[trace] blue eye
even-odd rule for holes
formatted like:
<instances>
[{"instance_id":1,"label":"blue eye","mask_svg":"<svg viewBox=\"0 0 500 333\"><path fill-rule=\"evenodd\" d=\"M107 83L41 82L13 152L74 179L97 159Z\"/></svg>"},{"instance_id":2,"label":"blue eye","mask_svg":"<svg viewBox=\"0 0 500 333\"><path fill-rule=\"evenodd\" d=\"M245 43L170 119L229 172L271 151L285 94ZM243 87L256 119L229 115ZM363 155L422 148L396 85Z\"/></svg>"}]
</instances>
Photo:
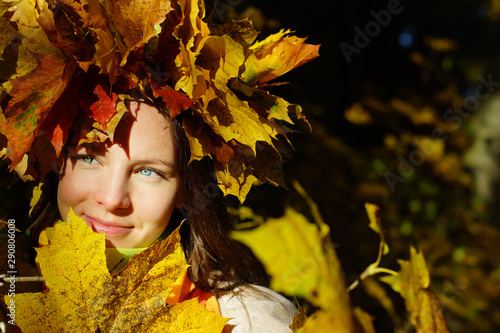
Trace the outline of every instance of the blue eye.
<instances>
[{"instance_id":1,"label":"blue eye","mask_svg":"<svg viewBox=\"0 0 500 333\"><path fill-rule=\"evenodd\" d=\"M149 169L142 169L138 172L142 175L147 176L151 176L154 172L153 170Z\"/></svg>"}]
</instances>

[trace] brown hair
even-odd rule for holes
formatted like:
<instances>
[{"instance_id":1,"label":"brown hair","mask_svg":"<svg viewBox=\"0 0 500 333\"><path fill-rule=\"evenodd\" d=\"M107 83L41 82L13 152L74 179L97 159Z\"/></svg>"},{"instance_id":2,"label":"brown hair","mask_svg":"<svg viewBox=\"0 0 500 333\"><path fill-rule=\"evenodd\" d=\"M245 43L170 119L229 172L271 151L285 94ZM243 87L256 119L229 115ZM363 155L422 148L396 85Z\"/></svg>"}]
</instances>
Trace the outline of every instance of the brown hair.
<instances>
[{"instance_id":1,"label":"brown hair","mask_svg":"<svg viewBox=\"0 0 500 333\"><path fill-rule=\"evenodd\" d=\"M199 289L219 294L250 283L264 284L268 281L264 269L247 248L229 237L229 233L232 228L232 219L227 210L227 200L219 189L213 169L213 161L208 157L189 163L191 156L189 143L182 126L182 115L175 118L172 122L173 136L176 148L176 162L181 202L181 209L176 209L167 227L171 231L185 220L181 228L181 241L189 266L188 273L191 280ZM36 246L39 235L42 230L52 225L61 218L57 204L57 190L59 174L53 171L49 173L43 187L43 193L32 213L32 217L29 223L33 242ZM160 105L154 105L168 118L168 111Z\"/></svg>"}]
</instances>

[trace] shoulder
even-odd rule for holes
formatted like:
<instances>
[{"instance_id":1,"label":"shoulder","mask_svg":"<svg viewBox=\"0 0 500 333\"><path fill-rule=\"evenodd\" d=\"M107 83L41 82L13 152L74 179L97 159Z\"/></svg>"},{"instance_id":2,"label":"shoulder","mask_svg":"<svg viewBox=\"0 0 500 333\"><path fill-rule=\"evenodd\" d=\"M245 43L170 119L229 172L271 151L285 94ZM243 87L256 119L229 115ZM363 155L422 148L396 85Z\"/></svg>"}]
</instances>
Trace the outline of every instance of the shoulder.
<instances>
[{"instance_id":1,"label":"shoulder","mask_svg":"<svg viewBox=\"0 0 500 333\"><path fill-rule=\"evenodd\" d=\"M228 322L226 327L233 328L230 333L253 332L260 332L258 333L273 332L279 333L284 332L291 332L289 325L293 323L293 318L296 313L296 308L292 303L280 295L264 287L253 285L250 287L242 287L236 290L236 295L232 294L226 294L218 299L221 311L221 315L226 318L231 318Z\"/></svg>"}]
</instances>

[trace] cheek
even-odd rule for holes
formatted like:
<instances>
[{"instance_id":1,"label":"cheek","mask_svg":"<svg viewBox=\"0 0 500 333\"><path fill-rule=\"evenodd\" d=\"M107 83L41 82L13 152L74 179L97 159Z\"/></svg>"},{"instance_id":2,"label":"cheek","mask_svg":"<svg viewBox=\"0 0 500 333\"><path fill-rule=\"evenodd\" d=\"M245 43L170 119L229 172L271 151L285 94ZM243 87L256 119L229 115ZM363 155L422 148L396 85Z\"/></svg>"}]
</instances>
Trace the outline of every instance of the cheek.
<instances>
[{"instance_id":1,"label":"cheek","mask_svg":"<svg viewBox=\"0 0 500 333\"><path fill-rule=\"evenodd\" d=\"M169 222L173 211L177 204L177 190L173 190L166 193L163 190L153 194L151 191L149 196L142 196L139 206L139 201L135 200L135 204L134 208L137 214L140 214L140 220L143 221L143 228L150 230L159 228L164 229Z\"/></svg>"},{"instance_id":2,"label":"cheek","mask_svg":"<svg viewBox=\"0 0 500 333\"><path fill-rule=\"evenodd\" d=\"M63 219L68 215L70 209L70 205L77 215L79 214L79 203L83 201L86 195L85 190L87 188L89 188L88 183L84 186L84 182L78 180L78 179L72 171L70 167L67 167L58 185L57 194L57 201L60 214Z\"/></svg>"}]
</instances>

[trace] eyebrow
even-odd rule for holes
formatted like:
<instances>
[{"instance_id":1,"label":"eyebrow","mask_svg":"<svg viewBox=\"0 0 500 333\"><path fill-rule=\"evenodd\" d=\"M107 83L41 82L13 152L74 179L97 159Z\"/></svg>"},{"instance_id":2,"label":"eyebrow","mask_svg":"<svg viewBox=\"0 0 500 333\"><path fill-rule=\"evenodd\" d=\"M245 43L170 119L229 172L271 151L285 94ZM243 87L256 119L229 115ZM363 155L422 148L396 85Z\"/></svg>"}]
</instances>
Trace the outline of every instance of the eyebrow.
<instances>
[{"instance_id":1,"label":"eyebrow","mask_svg":"<svg viewBox=\"0 0 500 333\"><path fill-rule=\"evenodd\" d=\"M152 164L154 165L159 164L163 164L172 169L175 170L175 164L176 163L157 158L152 158L154 159L144 159L136 160L135 159L134 164L145 164L143 165Z\"/></svg>"}]
</instances>

